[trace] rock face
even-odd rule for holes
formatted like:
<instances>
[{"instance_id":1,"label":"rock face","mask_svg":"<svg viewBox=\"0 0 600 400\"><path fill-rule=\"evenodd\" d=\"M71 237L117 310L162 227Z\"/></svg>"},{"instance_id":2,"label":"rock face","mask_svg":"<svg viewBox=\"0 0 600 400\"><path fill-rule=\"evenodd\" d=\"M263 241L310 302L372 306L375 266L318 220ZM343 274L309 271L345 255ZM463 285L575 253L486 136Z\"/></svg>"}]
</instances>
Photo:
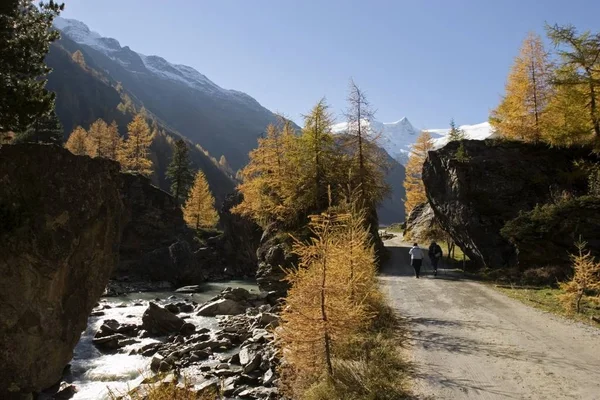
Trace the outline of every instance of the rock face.
<instances>
[{"instance_id":1,"label":"rock face","mask_svg":"<svg viewBox=\"0 0 600 400\"><path fill-rule=\"evenodd\" d=\"M412 240L422 241L427 239L428 234L435 225L435 216L430 204L426 202L418 205L411 211L406 221L406 226L404 236L407 240L409 238Z\"/></svg>"},{"instance_id":2,"label":"rock face","mask_svg":"<svg viewBox=\"0 0 600 400\"><path fill-rule=\"evenodd\" d=\"M142 328L153 335L167 335L167 334L179 332L185 322L170 311L150 301L148 309L144 313L142 319Z\"/></svg>"},{"instance_id":3,"label":"rock face","mask_svg":"<svg viewBox=\"0 0 600 400\"><path fill-rule=\"evenodd\" d=\"M153 281L170 281L179 285L201 282L205 279L194 254L192 235L184 222L181 209L175 202L172 196L152 185L149 179L139 175L129 174L123 174L124 181L123 196L124 202L128 212L128 222L123 233L120 251L120 262L114 273L114 277L127 276L131 279L137 279Z\"/></svg>"},{"instance_id":4,"label":"rock face","mask_svg":"<svg viewBox=\"0 0 600 400\"><path fill-rule=\"evenodd\" d=\"M35 145L15 145L0 147L0 277L0 395L2 399L22 398L56 383L61 376L64 367L72 357L72 351L86 325L88 316L105 287L118 257L118 250L123 226L124 210L119 191L122 181L117 162L76 156L59 147Z\"/></svg>"},{"instance_id":5,"label":"rock face","mask_svg":"<svg viewBox=\"0 0 600 400\"><path fill-rule=\"evenodd\" d=\"M257 251L258 267L256 277L259 288L263 291L274 291L280 296L285 296L289 288L289 284L282 280L286 277L282 268L289 268L298 262L297 257L291 251L291 238L278 233L278 228L274 223L265 230L262 236L260 246Z\"/></svg>"},{"instance_id":6,"label":"rock face","mask_svg":"<svg viewBox=\"0 0 600 400\"><path fill-rule=\"evenodd\" d=\"M480 141L464 140L463 144L469 160L460 162L455 156L460 142L452 142L439 150L430 152L423 168L423 179L429 201L435 215L443 229L447 231L471 259L481 266L495 268L518 264L516 248L500 234L501 227L521 213L532 210L536 205L552 202L565 191L575 196L583 194L587 188L587 176L580 171L574 161L591 158L589 150L572 148L563 150L542 145L527 144L519 142L497 141L490 140Z\"/></svg>"}]
</instances>

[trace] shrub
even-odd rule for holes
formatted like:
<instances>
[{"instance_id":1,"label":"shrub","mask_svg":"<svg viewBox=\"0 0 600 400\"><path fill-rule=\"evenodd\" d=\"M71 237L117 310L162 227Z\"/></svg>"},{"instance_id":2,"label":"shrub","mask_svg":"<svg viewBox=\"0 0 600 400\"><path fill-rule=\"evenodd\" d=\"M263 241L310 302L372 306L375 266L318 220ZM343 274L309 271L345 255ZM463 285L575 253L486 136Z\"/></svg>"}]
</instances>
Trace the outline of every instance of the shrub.
<instances>
[{"instance_id":1,"label":"shrub","mask_svg":"<svg viewBox=\"0 0 600 400\"><path fill-rule=\"evenodd\" d=\"M572 280L561 284L560 287L564 292L560 297L561 302L567 311L581 312L581 301L587 294L591 294L596 300L600 300L600 262L596 261L589 251L585 250L587 243L580 241L577 243L578 253L571 256L573 263L574 274Z\"/></svg>"}]
</instances>

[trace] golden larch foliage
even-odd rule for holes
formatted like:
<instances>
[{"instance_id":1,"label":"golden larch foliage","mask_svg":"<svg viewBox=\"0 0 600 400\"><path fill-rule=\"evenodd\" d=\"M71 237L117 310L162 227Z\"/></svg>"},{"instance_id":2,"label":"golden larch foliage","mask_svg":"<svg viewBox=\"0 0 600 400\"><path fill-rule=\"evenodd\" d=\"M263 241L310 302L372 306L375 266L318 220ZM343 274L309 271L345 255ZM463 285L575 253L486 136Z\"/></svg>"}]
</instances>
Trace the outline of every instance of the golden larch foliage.
<instances>
[{"instance_id":1,"label":"golden larch foliage","mask_svg":"<svg viewBox=\"0 0 600 400\"><path fill-rule=\"evenodd\" d=\"M427 201L424 185L422 179L422 173L423 165L427 157L428 151L433 150L433 141L431 136L428 131L423 131L413 146L406 166L406 171L404 185L406 192L405 210L407 217L414 207L419 204Z\"/></svg>"},{"instance_id":2,"label":"golden larch foliage","mask_svg":"<svg viewBox=\"0 0 600 400\"><path fill-rule=\"evenodd\" d=\"M80 126L77 126L73 131L66 142L64 147L76 155L91 155L93 152L93 146L91 142L88 134L86 130Z\"/></svg>"},{"instance_id":3,"label":"golden larch foliage","mask_svg":"<svg viewBox=\"0 0 600 400\"><path fill-rule=\"evenodd\" d=\"M194 229L214 227L218 222L218 214L214 206L215 200L211 192L205 176L202 171L198 171L195 178L193 186L189 193L188 197L183 210L185 222Z\"/></svg>"},{"instance_id":4,"label":"golden larch foliage","mask_svg":"<svg viewBox=\"0 0 600 400\"><path fill-rule=\"evenodd\" d=\"M282 328L277 332L286 358L294 370L294 382L288 382L297 396L319 379L324 370L330 377L334 375L333 361L338 344L345 343L368 326L371 316L365 301L371 289L375 287L373 250L365 239L367 234L364 230L364 218L360 215L353 218L351 214L335 213L330 210L319 215L311 215L309 226L314 237L308 242L295 241L294 251L300 258L298 268L288 271L287 280L291 283L282 317ZM354 256L352 260L347 256L351 251Z\"/></svg>"},{"instance_id":5,"label":"golden larch foliage","mask_svg":"<svg viewBox=\"0 0 600 400\"><path fill-rule=\"evenodd\" d=\"M118 160L118 155L119 151L123 144L123 141L119 134L117 123L113 119L113 122L107 127L106 134L106 146L104 151L105 157L114 160Z\"/></svg>"},{"instance_id":6,"label":"golden larch foliage","mask_svg":"<svg viewBox=\"0 0 600 400\"><path fill-rule=\"evenodd\" d=\"M128 137L124 142L119 153L119 160L122 166L125 171L136 172L146 176L151 175L153 164L149 157L149 149L153 139L144 117L139 113L128 125Z\"/></svg>"},{"instance_id":7,"label":"golden larch foliage","mask_svg":"<svg viewBox=\"0 0 600 400\"><path fill-rule=\"evenodd\" d=\"M552 71L548 56L540 36L530 33L524 41L519 54L516 58L510 72L505 88L505 94L499 106L490 113L490 124L503 136L509 138L536 142L542 139L547 123L545 119L545 111L551 95L552 89L550 83Z\"/></svg>"},{"instance_id":8,"label":"golden larch foliage","mask_svg":"<svg viewBox=\"0 0 600 400\"><path fill-rule=\"evenodd\" d=\"M92 123L88 130L88 134L90 139L92 155L96 157L106 157L107 149L108 142L107 137L108 126L104 120L99 119Z\"/></svg>"},{"instance_id":9,"label":"golden larch foliage","mask_svg":"<svg viewBox=\"0 0 600 400\"><path fill-rule=\"evenodd\" d=\"M578 253L574 255L571 255L574 274L571 281L560 284L560 288L565 292L559 297L567 311L574 311L578 313L581 311L581 301L587 293L596 292L596 301L600 300L600 262L596 261L589 251L585 250L587 243L583 242L577 243Z\"/></svg>"}]
</instances>

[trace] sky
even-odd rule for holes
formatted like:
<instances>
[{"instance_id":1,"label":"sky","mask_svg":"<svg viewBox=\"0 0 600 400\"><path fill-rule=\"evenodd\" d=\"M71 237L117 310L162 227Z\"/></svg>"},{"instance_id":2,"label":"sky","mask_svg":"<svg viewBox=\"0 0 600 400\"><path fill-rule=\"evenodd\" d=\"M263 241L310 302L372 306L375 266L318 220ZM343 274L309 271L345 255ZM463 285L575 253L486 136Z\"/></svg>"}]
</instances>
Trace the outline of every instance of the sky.
<instances>
[{"instance_id":1,"label":"sky","mask_svg":"<svg viewBox=\"0 0 600 400\"><path fill-rule=\"evenodd\" d=\"M320 98L325 97L337 120L342 120L350 77L364 90L377 113L376 119L383 122L392 122L406 116L417 129L445 128L452 117L460 125L484 122L501 97L508 72L523 40L529 30L544 35L544 23L572 24L581 30L599 30L600 1L595 0L297 0L62 0L67 4L62 17L81 20L101 35L117 39L121 44L146 55L158 55L173 63L192 66L220 86L246 92L270 110L282 113L300 124L303 116Z\"/></svg>"}]
</instances>

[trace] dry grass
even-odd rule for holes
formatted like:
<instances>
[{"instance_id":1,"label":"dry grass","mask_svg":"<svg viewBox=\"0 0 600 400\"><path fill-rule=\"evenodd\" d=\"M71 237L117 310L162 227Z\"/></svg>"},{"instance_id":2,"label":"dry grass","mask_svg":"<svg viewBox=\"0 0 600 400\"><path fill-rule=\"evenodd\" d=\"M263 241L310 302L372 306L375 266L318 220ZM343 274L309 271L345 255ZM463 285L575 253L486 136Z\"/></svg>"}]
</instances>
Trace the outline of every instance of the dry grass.
<instances>
[{"instance_id":1,"label":"dry grass","mask_svg":"<svg viewBox=\"0 0 600 400\"><path fill-rule=\"evenodd\" d=\"M595 326L599 326L599 324L591 320L592 316L600 317L600 304L593 301L589 297L585 297L582 301L581 310L580 314L566 311L561 303L560 296L564 294L562 290L554 288L533 289L505 288L496 288L501 292L526 304L536 308Z\"/></svg>"}]
</instances>

